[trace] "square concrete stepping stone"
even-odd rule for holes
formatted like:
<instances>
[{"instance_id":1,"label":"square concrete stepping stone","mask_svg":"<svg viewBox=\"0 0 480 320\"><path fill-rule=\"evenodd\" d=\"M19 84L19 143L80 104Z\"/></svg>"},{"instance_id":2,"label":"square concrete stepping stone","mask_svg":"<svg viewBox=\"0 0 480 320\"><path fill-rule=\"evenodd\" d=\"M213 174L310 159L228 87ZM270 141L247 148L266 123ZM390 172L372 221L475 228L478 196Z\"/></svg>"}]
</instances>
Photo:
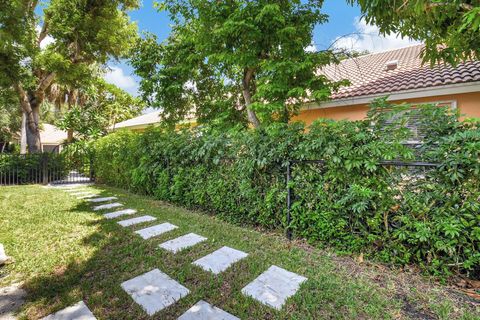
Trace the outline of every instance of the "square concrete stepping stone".
<instances>
[{"instance_id":1,"label":"square concrete stepping stone","mask_svg":"<svg viewBox=\"0 0 480 320\"><path fill-rule=\"evenodd\" d=\"M75 196L80 196L90 194L92 193L88 191L82 191L84 192L80 192L70 193L70 195Z\"/></svg>"},{"instance_id":2,"label":"square concrete stepping stone","mask_svg":"<svg viewBox=\"0 0 480 320\"><path fill-rule=\"evenodd\" d=\"M146 313L151 316L157 312L173 304L189 293L189 290L176 281L172 279L167 275L158 269L155 269L151 271L127 281L123 282L121 286L133 299L137 303L142 306Z\"/></svg>"},{"instance_id":3,"label":"square concrete stepping stone","mask_svg":"<svg viewBox=\"0 0 480 320\"><path fill-rule=\"evenodd\" d=\"M271 266L270 268L241 290L243 294L247 295L264 304L279 310L281 309L287 299L295 294L298 290L301 283L308 279L304 277L276 266Z\"/></svg>"},{"instance_id":4,"label":"square concrete stepping stone","mask_svg":"<svg viewBox=\"0 0 480 320\"><path fill-rule=\"evenodd\" d=\"M9 286L0 288L0 320L14 320L18 318L14 315L21 307L24 303L27 295L27 292L21 288L21 283L17 283Z\"/></svg>"},{"instance_id":5,"label":"square concrete stepping stone","mask_svg":"<svg viewBox=\"0 0 480 320\"><path fill-rule=\"evenodd\" d=\"M207 271L210 271L215 274L218 274L224 271L228 268L234 263L248 256L248 254L238 250L225 246L212 253L193 262L193 264L198 266Z\"/></svg>"},{"instance_id":6,"label":"square concrete stepping stone","mask_svg":"<svg viewBox=\"0 0 480 320\"><path fill-rule=\"evenodd\" d=\"M9 259L5 252L3 244L0 244L0 266L6 263L8 260Z\"/></svg>"},{"instance_id":7,"label":"square concrete stepping stone","mask_svg":"<svg viewBox=\"0 0 480 320\"><path fill-rule=\"evenodd\" d=\"M76 304L41 319L42 320L97 320L93 314L88 308L82 300Z\"/></svg>"},{"instance_id":8,"label":"square concrete stepping stone","mask_svg":"<svg viewBox=\"0 0 480 320\"><path fill-rule=\"evenodd\" d=\"M86 199L95 197L99 196L96 194L85 194L87 195L79 196L76 198L80 200L82 199Z\"/></svg>"},{"instance_id":9,"label":"square concrete stepping stone","mask_svg":"<svg viewBox=\"0 0 480 320\"><path fill-rule=\"evenodd\" d=\"M134 225L145 222L148 222L156 220L156 218L148 215L144 216L143 216L130 219L124 220L117 222L119 224L124 227L126 227Z\"/></svg>"},{"instance_id":10,"label":"square concrete stepping stone","mask_svg":"<svg viewBox=\"0 0 480 320\"><path fill-rule=\"evenodd\" d=\"M82 192L89 191L87 190L86 190L80 187L76 187L78 188L64 189L64 191L70 193Z\"/></svg>"},{"instance_id":11,"label":"square concrete stepping stone","mask_svg":"<svg viewBox=\"0 0 480 320\"><path fill-rule=\"evenodd\" d=\"M95 206L94 205L93 210L96 211L102 210L115 208L123 206L123 204L119 203L110 203L108 204L101 205Z\"/></svg>"},{"instance_id":12,"label":"square concrete stepping stone","mask_svg":"<svg viewBox=\"0 0 480 320\"><path fill-rule=\"evenodd\" d=\"M195 245L201 242L206 240L207 238L201 236L194 233L189 233L189 234L167 241L159 245L162 248L166 250L170 251L174 253L178 253L177 252Z\"/></svg>"},{"instance_id":13,"label":"square concrete stepping stone","mask_svg":"<svg viewBox=\"0 0 480 320\"><path fill-rule=\"evenodd\" d=\"M119 199L118 198L114 196L110 196L112 197L102 197L98 198L88 199L89 202L97 203L101 202L105 202L115 200Z\"/></svg>"},{"instance_id":14,"label":"square concrete stepping stone","mask_svg":"<svg viewBox=\"0 0 480 320\"><path fill-rule=\"evenodd\" d=\"M143 229L134 232L138 234L139 234L142 238L146 240L151 238L162 234L175 229L179 227L169 223L163 223L158 225L157 225Z\"/></svg>"},{"instance_id":15,"label":"square concrete stepping stone","mask_svg":"<svg viewBox=\"0 0 480 320\"><path fill-rule=\"evenodd\" d=\"M137 213L137 210L133 209L123 209L125 210L121 210L105 214L104 215L105 218L108 219L113 219L122 216L128 215L132 215Z\"/></svg>"},{"instance_id":16,"label":"square concrete stepping stone","mask_svg":"<svg viewBox=\"0 0 480 320\"><path fill-rule=\"evenodd\" d=\"M53 187L63 190L80 189L89 185L81 184L61 184L59 185L53 185Z\"/></svg>"},{"instance_id":17,"label":"square concrete stepping stone","mask_svg":"<svg viewBox=\"0 0 480 320\"><path fill-rule=\"evenodd\" d=\"M177 319L180 320L240 320L240 319L223 310L208 303L202 300L201 300L193 306Z\"/></svg>"}]
</instances>

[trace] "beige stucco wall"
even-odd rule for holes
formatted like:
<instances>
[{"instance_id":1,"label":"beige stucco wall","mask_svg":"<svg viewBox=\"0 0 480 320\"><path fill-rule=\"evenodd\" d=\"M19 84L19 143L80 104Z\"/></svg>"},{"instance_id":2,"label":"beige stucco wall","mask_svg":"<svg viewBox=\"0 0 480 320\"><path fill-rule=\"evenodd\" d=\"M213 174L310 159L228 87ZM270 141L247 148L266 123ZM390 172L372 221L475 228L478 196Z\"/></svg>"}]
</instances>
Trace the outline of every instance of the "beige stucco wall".
<instances>
[{"instance_id":1,"label":"beige stucco wall","mask_svg":"<svg viewBox=\"0 0 480 320\"><path fill-rule=\"evenodd\" d=\"M314 109L302 110L298 116L294 117L293 121L303 121L308 125L318 118L324 118L336 120L359 120L365 118L369 107L364 103L363 105L357 105ZM480 118L480 92L476 92L474 93L470 93L450 95L435 96L424 98L390 101L392 103L412 103L414 104L436 102L455 101L458 109L459 109L461 114L465 115L465 117L476 117Z\"/></svg>"}]
</instances>

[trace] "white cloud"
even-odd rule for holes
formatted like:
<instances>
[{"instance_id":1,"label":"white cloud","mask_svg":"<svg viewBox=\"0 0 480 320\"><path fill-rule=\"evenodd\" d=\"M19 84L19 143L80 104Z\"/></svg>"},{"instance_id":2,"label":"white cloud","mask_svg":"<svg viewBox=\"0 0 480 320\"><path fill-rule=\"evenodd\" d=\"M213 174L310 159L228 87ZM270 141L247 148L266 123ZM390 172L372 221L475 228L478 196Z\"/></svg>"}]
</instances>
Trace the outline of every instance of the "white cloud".
<instances>
[{"instance_id":1,"label":"white cloud","mask_svg":"<svg viewBox=\"0 0 480 320\"><path fill-rule=\"evenodd\" d=\"M313 44L311 44L304 49L307 52L316 52L317 50L316 46L314 45L316 44L311 43Z\"/></svg>"},{"instance_id":2,"label":"white cloud","mask_svg":"<svg viewBox=\"0 0 480 320\"><path fill-rule=\"evenodd\" d=\"M50 37L52 36L47 35L41 42L40 44L40 48L43 49L47 47L49 45L55 42L54 38ZM39 26L37 26L36 29L37 33L40 34L42 28Z\"/></svg>"},{"instance_id":3,"label":"white cloud","mask_svg":"<svg viewBox=\"0 0 480 320\"><path fill-rule=\"evenodd\" d=\"M109 71L104 75L104 79L109 83L113 84L126 91L133 95L138 95L138 84L133 77L126 74L123 69L117 66L109 66Z\"/></svg>"},{"instance_id":4,"label":"white cloud","mask_svg":"<svg viewBox=\"0 0 480 320\"><path fill-rule=\"evenodd\" d=\"M376 26L367 24L363 18L356 17L354 21L355 30L356 30L354 34L342 37L337 37L334 43L334 47L340 49L345 49L350 50L376 52L394 49L420 43L407 38L402 38L398 35L394 34L390 34L383 36L379 34L379 28Z\"/></svg>"}]
</instances>

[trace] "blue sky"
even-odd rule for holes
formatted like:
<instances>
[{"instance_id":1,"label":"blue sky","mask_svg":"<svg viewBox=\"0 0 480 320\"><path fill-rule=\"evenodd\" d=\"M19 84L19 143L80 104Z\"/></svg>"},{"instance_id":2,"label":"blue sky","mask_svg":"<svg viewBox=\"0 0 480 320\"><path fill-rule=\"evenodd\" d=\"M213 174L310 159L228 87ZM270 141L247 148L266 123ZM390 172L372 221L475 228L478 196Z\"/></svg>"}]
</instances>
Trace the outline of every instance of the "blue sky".
<instances>
[{"instance_id":1,"label":"blue sky","mask_svg":"<svg viewBox=\"0 0 480 320\"><path fill-rule=\"evenodd\" d=\"M335 42L337 47L361 51L366 50L373 52L386 50L406 46L413 43L407 39L401 39L393 35L379 36L376 26L366 25L364 21L360 19L360 11L358 7L348 5L345 0L326 0L323 7L322 11L329 15L329 22L325 24L317 26L314 31L314 37L313 41L315 46L309 49L325 49ZM151 32L157 35L160 41L164 40L168 35L170 30L168 15L164 12L159 13L154 9L153 4L154 0L144 0L141 9L130 12L131 19L136 22L140 31L146 31ZM137 94L139 79L133 74L133 70L125 60L120 62L112 62L109 65L111 71L105 75L106 80L135 95ZM50 39L46 39L46 44L49 40Z\"/></svg>"}]
</instances>

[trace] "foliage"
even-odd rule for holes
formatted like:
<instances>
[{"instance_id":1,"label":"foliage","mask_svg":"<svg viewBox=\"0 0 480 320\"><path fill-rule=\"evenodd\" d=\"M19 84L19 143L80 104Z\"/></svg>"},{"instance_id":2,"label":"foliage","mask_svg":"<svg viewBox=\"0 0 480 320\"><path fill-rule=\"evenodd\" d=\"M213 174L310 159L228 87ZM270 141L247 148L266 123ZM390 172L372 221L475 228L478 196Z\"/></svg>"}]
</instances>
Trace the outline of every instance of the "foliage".
<instances>
[{"instance_id":1,"label":"foliage","mask_svg":"<svg viewBox=\"0 0 480 320\"><path fill-rule=\"evenodd\" d=\"M480 14L480 1L476 0L462 1L464 0L446 1L431 0L401 1L349 0L350 3L359 3L367 22L377 25L382 33L398 33L402 36L424 41L426 45L424 59L432 64L439 62L446 62L455 65L459 62L472 59L476 60L480 59Z\"/></svg>"},{"instance_id":2,"label":"foliage","mask_svg":"<svg viewBox=\"0 0 480 320\"><path fill-rule=\"evenodd\" d=\"M290 116L298 110L300 104L306 100L319 101L327 99L332 89L340 84L331 82L325 77L317 74L317 70L333 60L332 51L314 52L305 49L311 45L314 26L326 22L327 16L320 11L323 1L300 1L296 0L280 1L250 1L242 0L213 2L204 0L168 0L158 4L159 10L168 10L173 21L172 32L166 41L159 44L154 36L150 35L138 42L132 62L135 72L142 78L140 89L149 105L162 109L162 122L173 125L193 115L201 124L215 121L232 125L248 121L254 126L275 121L288 122Z\"/></svg>"},{"instance_id":3,"label":"foliage","mask_svg":"<svg viewBox=\"0 0 480 320\"><path fill-rule=\"evenodd\" d=\"M13 138L16 133L20 130L21 122L21 118L20 111L18 107L19 102L15 94L12 90L1 90L0 93L0 143L10 142Z\"/></svg>"},{"instance_id":4,"label":"foliage","mask_svg":"<svg viewBox=\"0 0 480 320\"><path fill-rule=\"evenodd\" d=\"M73 104L62 116L57 123L58 127L65 130L73 130L76 134L77 139L92 139L105 135L115 124L139 115L145 106L140 100L112 84L107 83L102 79L99 78L90 86L80 92L85 98L81 104Z\"/></svg>"},{"instance_id":5,"label":"foliage","mask_svg":"<svg viewBox=\"0 0 480 320\"><path fill-rule=\"evenodd\" d=\"M429 128L426 132L423 154L424 160L441 163L441 167L418 170L378 165L380 160L413 160L414 151L402 143L412 134L404 125L409 116L408 106L390 107L383 99L374 103L366 120L356 122L319 120L306 131L302 124L273 124L260 130L231 129L227 132L207 127L178 131L168 131L158 128L140 134L128 132L115 133L99 140L95 145L97 178L101 181L142 193L153 195L159 199L209 211L232 222L253 224L268 228L286 228L285 187L285 167L288 159L324 159L325 165L305 164L294 164L292 186L295 196L292 208L293 221L290 226L297 236L330 245L347 252L364 252L384 261L401 264L417 263L430 271L445 274L454 268L478 276L480 264L479 247L479 175L480 130L476 124L460 122L443 107L426 106L411 112L421 112ZM385 126L386 120L396 119L389 126Z\"/></svg>"},{"instance_id":6,"label":"foliage","mask_svg":"<svg viewBox=\"0 0 480 320\"><path fill-rule=\"evenodd\" d=\"M104 66L108 60L124 57L130 52L130 44L134 42L137 35L136 25L131 23L126 12L138 6L138 0L87 1L51 0L41 4L37 1L12 0L14 1L2 1L0 7L0 90L15 90L22 110L27 117L27 141L30 152L38 152L40 148L40 137L39 130L41 105L45 101L47 89L59 83L75 88L90 83L93 69ZM48 36L53 40L46 46L42 43ZM43 10L43 17L36 14Z\"/></svg>"},{"instance_id":7,"label":"foliage","mask_svg":"<svg viewBox=\"0 0 480 320\"><path fill-rule=\"evenodd\" d=\"M38 153L36 154L26 154L28 155L10 154L0 155L0 184L10 185L11 184L21 184L44 183L44 174L48 181L53 181L61 179L68 173L67 162L63 154L49 153Z\"/></svg>"}]
</instances>

